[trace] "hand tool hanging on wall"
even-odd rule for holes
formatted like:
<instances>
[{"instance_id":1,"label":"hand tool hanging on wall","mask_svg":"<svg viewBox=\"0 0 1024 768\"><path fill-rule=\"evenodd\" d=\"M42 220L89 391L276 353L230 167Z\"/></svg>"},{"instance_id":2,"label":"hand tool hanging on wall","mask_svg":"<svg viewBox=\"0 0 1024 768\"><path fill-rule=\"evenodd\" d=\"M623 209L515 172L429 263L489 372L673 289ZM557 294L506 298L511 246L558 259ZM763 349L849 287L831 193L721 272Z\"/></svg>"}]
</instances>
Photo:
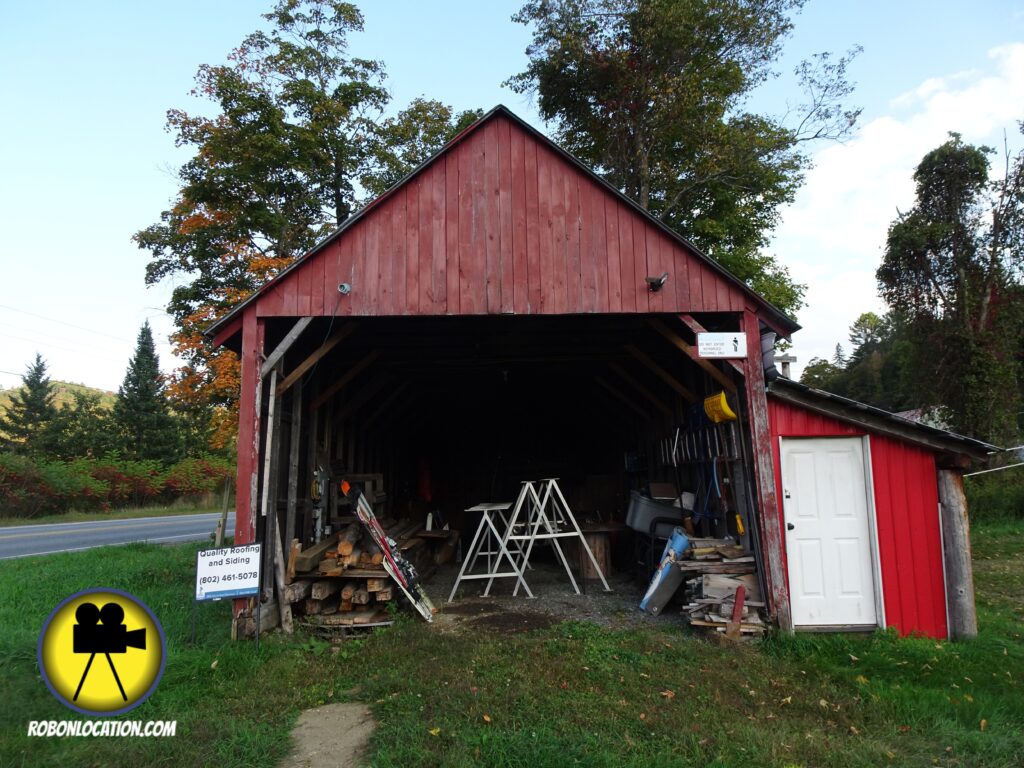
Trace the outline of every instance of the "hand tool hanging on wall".
<instances>
[{"instance_id":1,"label":"hand tool hanging on wall","mask_svg":"<svg viewBox=\"0 0 1024 768\"><path fill-rule=\"evenodd\" d=\"M735 425L737 418L736 414L729 404L726 393L723 391L704 399L703 407L707 417L714 425L716 433L720 437L723 450L719 451L715 462L721 465L723 490L719 494L723 515L728 518L729 508L728 493L732 492L731 484L727 475L729 463L738 459ZM742 519L737 509L734 514L736 528L739 535L743 536L745 532L745 527ZM728 446L730 434L732 438L732 447ZM730 429L724 428L727 422Z\"/></svg>"}]
</instances>

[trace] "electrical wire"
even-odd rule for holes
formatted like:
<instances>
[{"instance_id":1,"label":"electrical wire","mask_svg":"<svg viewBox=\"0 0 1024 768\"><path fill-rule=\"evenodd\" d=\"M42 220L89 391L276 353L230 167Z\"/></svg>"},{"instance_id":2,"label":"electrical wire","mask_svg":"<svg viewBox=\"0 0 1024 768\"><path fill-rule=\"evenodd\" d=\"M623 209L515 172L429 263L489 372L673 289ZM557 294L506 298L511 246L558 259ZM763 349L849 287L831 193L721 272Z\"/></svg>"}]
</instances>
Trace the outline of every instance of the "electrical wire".
<instances>
[{"instance_id":1,"label":"electrical wire","mask_svg":"<svg viewBox=\"0 0 1024 768\"><path fill-rule=\"evenodd\" d=\"M0 308L20 313L40 319L74 328L120 341L133 342L133 340L111 335L97 330L78 325L54 318L49 317L36 313L24 310L8 305L0 304Z\"/></svg>"}]
</instances>

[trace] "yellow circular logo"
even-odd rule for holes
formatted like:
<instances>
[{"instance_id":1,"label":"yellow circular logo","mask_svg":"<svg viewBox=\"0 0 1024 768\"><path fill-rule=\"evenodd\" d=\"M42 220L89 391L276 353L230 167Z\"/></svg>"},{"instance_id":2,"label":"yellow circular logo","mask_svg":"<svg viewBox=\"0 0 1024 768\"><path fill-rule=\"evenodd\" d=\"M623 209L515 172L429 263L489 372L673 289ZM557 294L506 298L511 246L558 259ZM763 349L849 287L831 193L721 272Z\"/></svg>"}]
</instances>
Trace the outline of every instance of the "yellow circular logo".
<instances>
[{"instance_id":1,"label":"yellow circular logo","mask_svg":"<svg viewBox=\"0 0 1024 768\"><path fill-rule=\"evenodd\" d=\"M38 659L43 678L54 695L66 706L83 714L105 716L118 715L137 707L153 692L163 672L165 660L165 641L162 626L146 605L130 594L115 589L94 589L77 593L66 599L53 611L44 626L39 640Z\"/></svg>"}]
</instances>

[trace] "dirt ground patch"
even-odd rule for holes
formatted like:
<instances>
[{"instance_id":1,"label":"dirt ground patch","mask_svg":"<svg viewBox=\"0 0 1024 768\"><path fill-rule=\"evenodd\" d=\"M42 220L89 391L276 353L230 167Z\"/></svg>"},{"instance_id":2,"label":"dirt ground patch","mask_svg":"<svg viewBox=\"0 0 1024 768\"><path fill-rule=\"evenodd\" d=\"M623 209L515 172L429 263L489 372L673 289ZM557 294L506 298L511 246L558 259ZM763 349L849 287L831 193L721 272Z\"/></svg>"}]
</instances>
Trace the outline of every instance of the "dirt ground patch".
<instances>
[{"instance_id":1,"label":"dirt ground patch","mask_svg":"<svg viewBox=\"0 0 1024 768\"><path fill-rule=\"evenodd\" d=\"M541 613L500 610L494 613L477 616L468 622L469 627L495 632L502 634L507 633L526 632L537 629L543 629L558 623L558 619Z\"/></svg>"},{"instance_id":2,"label":"dirt ground patch","mask_svg":"<svg viewBox=\"0 0 1024 768\"><path fill-rule=\"evenodd\" d=\"M336 703L301 712L292 734L295 744L295 750L280 764L280 768L345 768L359 766L371 736L376 728L376 723L369 709L364 704L350 703Z\"/></svg>"}]
</instances>

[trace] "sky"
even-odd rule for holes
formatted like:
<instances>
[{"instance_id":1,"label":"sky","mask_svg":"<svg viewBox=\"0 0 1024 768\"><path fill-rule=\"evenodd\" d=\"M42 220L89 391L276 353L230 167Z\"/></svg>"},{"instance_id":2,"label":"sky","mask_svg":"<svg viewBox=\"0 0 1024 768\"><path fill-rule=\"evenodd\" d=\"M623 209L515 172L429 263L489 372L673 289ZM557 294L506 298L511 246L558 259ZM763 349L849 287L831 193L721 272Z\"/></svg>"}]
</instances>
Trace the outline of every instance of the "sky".
<instances>
[{"instance_id":1,"label":"sky","mask_svg":"<svg viewBox=\"0 0 1024 768\"><path fill-rule=\"evenodd\" d=\"M144 286L147 255L132 243L132 234L159 220L176 193L175 169L190 157L164 128L168 108L202 111L207 105L189 94L198 65L221 63L246 34L259 27L272 0L181 0L153 3L0 0L0 387L15 387L38 351L46 359L51 377L115 391L122 380L142 322L151 322L165 372L176 366L167 338L173 327L164 310L172 285ZM874 278L890 222L913 204L912 171L923 155L956 130L968 141L1002 147L1005 135L1013 152L1023 145L1016 121L1024 118L1024 3L999 0L945 1L808 0L778 66L780 76L753 96L751 109L780 116L799 97L791 69L813 53L864 47L848 73L857 86L852 102L863 109L856 134L844 143L812 147L814 164L795 202L785 209L769 250L808 290L793 348L797 373L811 358L829 356L862 311L883 311ZM533 104L500 84L525 67L529 30L509 20L521 2L424 2L360 2L367 29L351 39L351 54L384 61L395 110L418 96L440 99L459 110L503 104L544 131Z\"/></svg>"}]
</instances>

